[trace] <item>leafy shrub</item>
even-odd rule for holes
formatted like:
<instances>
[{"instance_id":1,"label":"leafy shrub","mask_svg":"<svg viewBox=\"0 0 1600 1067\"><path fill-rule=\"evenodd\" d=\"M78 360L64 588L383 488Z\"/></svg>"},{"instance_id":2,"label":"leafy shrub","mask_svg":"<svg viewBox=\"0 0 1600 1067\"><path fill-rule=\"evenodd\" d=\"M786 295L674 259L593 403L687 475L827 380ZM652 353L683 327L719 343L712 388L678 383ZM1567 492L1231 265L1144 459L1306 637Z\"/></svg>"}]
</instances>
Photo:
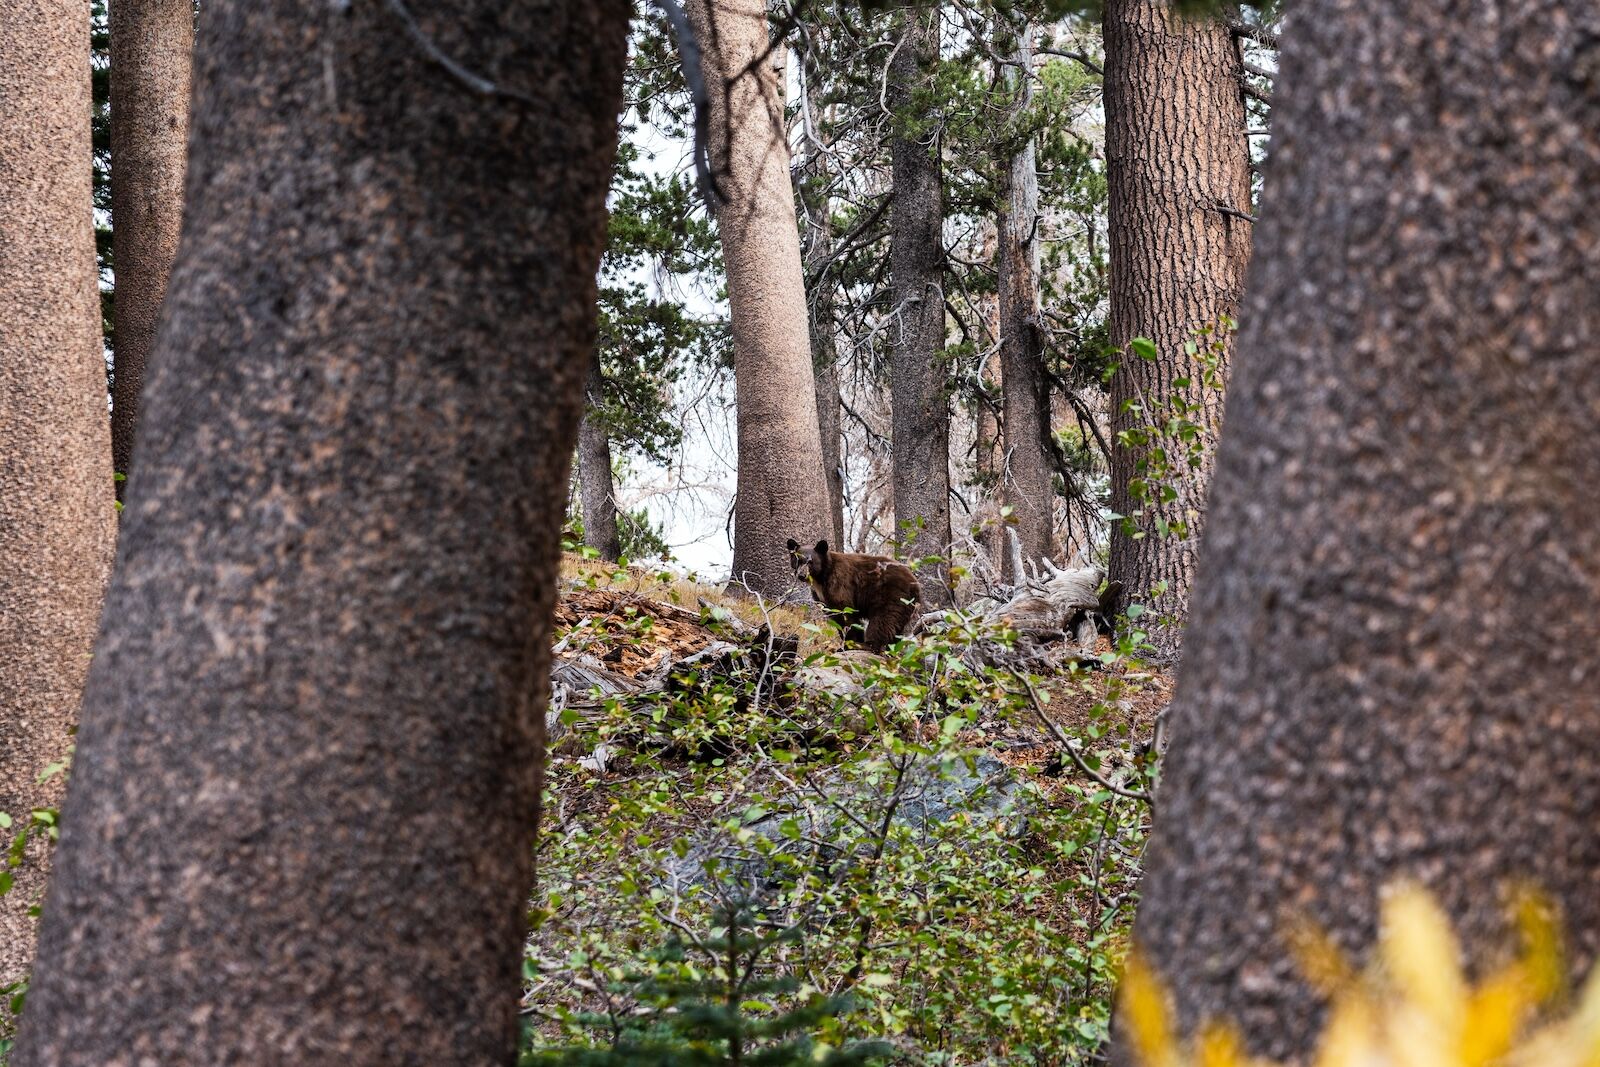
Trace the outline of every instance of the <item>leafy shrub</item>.
<instances>
[{"instance_id":1,"label":"leafy shrub","mask_svg":"<svg viewBox=\"0 0 1600 1067\"><path fill-rule=\"evenodd\" d=\"M1005 753L1027 742L1032 712L1026 686L1008 672L968 663L974 624L953 614L944 626L894 645L884 657L813 656L777 671L788 679L826 674L835 683L795 700L780 685L769 699L749 700L748 679L710 678L693 691L659 697L649 710L655 735L640 743L637 705L617 700L582 739L589 748L627 734L627 751L601 776L575 758L551 766L527 971L531 1056L575 1040L593 1043L597 1022L620 996L651 1019L660 1014L642 980L660 968L659 948L740 908L761 931L784 931L760 955L754 977L769 983L771 1019L849 995L857 1010L808 1016L809 1039L834 1050L865 1039L890 1042L899 1062L1053 1064L1085 1060L1106 1039L1111 987L1126 939L1149 807L1088 777L1048 773L1047 758L1006 767ZM1143 636L1133 626L1099 671L1079 669L1049 686L1089 706L1070 740L1098 775L1146 789L1150 772L1124 704L1138 677L1125 658Z\"/></svg>"}]
</instances>

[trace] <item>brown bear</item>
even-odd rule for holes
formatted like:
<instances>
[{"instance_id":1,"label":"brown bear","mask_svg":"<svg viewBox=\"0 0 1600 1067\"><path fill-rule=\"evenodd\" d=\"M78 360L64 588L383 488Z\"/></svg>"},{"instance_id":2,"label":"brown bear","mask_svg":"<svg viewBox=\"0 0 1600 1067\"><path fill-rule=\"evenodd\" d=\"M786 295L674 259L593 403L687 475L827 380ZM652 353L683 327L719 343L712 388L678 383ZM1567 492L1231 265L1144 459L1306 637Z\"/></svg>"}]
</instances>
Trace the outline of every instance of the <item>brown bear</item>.
<instances>
[{"instance_id":1,"label":"brown bear","mask_svg":"<svg viewBox=\"0 0 1600 1067\"><path fill-rule=\"evenodd\" d=\"M881 652L906 629L920 599L920 587L910 567L888 557L830 551L827 540L819 540L813 549L804 551L793 537L786 544L797 577L808 584L815 600L823 604L830 618L844 630L846 642L854 639L873 652Z\"/></svg>"}]
</instances>

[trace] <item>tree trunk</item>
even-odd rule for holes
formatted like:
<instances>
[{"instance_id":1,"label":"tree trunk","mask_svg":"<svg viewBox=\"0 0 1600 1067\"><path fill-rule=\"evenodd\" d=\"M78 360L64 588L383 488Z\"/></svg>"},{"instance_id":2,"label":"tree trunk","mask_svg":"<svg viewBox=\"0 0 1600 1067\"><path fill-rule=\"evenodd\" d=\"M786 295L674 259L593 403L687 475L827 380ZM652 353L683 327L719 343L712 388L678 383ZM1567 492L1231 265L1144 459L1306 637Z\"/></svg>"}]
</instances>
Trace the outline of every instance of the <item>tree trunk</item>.
<instances>
[{"instance_id":1,"label":"tree trunk","mask_svg":"<svg viewBox=\"0 0 1600 1067\"><path fill-rule=\"evenodd\" d=\"M88 35L87 3L10 7L0 28L0 410L0 809L16 820L12 832L0 832L5 845L27 822L30 809L55 804L61 779L41 785L37 775L69 751L115 536L102 340L91 212ZM29 849L11 892L0 899L0 986L23 976L32 954L35 921L26 914L44 887L47 854L42 846Z\"/></svg>"},{"instance_id":2,"label":"tree trunk","mask_svg":"<svg viewBox=\"0 0 1600 1067\"><path fill-rule=\"evenodd\" d=\"M1475 962L1504 947L1503 892L1514 881L1542 887L1564 910L1574 974L1588 968L1599 945L1600 694L1589 677L1600 633L1593 582L1600 549L1593 488L1600 479L1600 365L1594 357L1600 330L1600 152L1589 134L1600 125L1600 9L1578 0L1404 2L1377 6L1353 0L1307 0L1285 38L1270 174L1187 649L1172 715L1173 734L1136 935L1145 954L1172 985L1186 1029L1209 1017L1238 1020L1253 1053L1299 1058L1317 1031L1317 999L1299 978L1280 935L1287 908L1305 914L1358 956L1372 942L1379 889L1399 877L1422 880L1457 922Z\"/></svg>"},{"instance_id":3,"label":"tree trunk","mask_svg":"<svg viewBox=\"0 0 1600 1067\"><path fill-rule=\"evenodd\" d=\"M978 402L975 420L975 471L982 502L976 514L977 522L976 540L991 565L1000 570L1004 554L1004 531L999 502L1003 499L1002 486L1005 458L1002 431L995 404L986 398ZM978 369L984 392L1003 402L1000 391L1003 386L999 356L997 349L982 360ZM979 297L979 303L998 304L995 299Z\"/></svg>"},{"instance_id":4,"label":"tree trunk","mask_svg":"<svg viewBox=\"0 0 1600 1067\"><path fill-rule=\"evenodd\" d=\"M60 851L15 1064L513 1063L517 1041L519 969L539 795L559 529L587 362L595 342L595 284L614 149L629 5L620 0L575 4L466 0L412 23L401 6L273 0L208 0L201 22L185 235L171 281L140 434L140 484L125 513L119 562L90 676Z\"/></svg>"},{"instance_id":5,"label":"tree trunk","mask_svg":"<svg viewBox=\"0 0 1600 1067\"><path fill-rule=\"evenodd\" d=\"M1228 30L1218 21L1179 20L1167 0L1107 0L1104 19L1106 144L1109 205L1111 343L1121 348L1138 336L1152 340L1160 354L1155 362L1127 356L1112 382L1112 430L1118 435L1152 421L1163 424L1174 397L1200 406L1190 418L1201 425L1206 457L1200 470L1181 469L1167 480L1178 496L1165 504L1137 499L1147 448L1112 445L1111 508L1121 516L1145 508L1136 535L1112 522L1109 576L1172 623L1152 630L1157 646L1175 652L1187 608L1221 408L1220 392L1202 387L1195 362L1183 348L1196 330L1235 315L1250 251L1250 223L1217 210L1217 205L1248 212L1250 191L1240 57ZM1188 525L1187 539L1161 535L1157 520ZM1177 459L1182 443L1162 436L1152 443ZM1153 599L1149 592L1163 581L1166 591Z\"/></svg>"},{"instance_id":6,"label":"tree trunk","mask_svg":"<svg viewBox=\"0 0 1600 1067\"><path fill-rule=\"evenodd\" d=\"M806 131L804 161L799 189L805 219L804 266L809 279L809 329L825 481L828 492L832 544L844 550L844 485L841 450L842 434L842 407L835 326L836 275L828 268L833 249L831 208L828 190L831 178L826 154L811 138L822 138L824 131L820 128L823 106L821 88L822 70L803 55L805 110L814 126ZM821 32L820 28L812 26L810 36Z\"/></svg>"},{"instance_id":7,"label":"tree trunk","mask_svg":"<svg viewBox=\"0 0 1600 1067\"><path fill-rule=\"evenodd\" d=\"M114 469L126 474L129 470L147 358L153 344L168 277L177 249L182 211L194 21L193 0L114 0L110 7L112 195L116 281L112 445Z\"/></svg>"},{"instance_id":8,"label":"tree trunk","mask_svg":"<svg viewBox=\"0 0 1600 1067\"><path fill-rule=\"evenodd\" d=\"M733 561L733 580L765 595L792 595L797 592L785 545L790 536L805 542L824 536L830 528L828 491L823 475L823 454L815 404L794 401L815 394L798 230L788 166L789 155L780 84L770 54L765 0L689 0L685 7L702 48L712 106L710 120L711 162L722 199L716 213L727 273L735 365L738 472Z\"/></svg>"},{"instance_id":9,"label":"tree trunk","mask_svg":"<svg viewBox=\"0 0 1600 1067\"><path fill-rule=\"evenodd\" d=\"M579 430L578 458L585 545L599 552L601 559L617 562L622 554L612 470L612 460L607 428L597 415L603 399L603 382L599 356L597 350L591 358L585 386L585 407Z\"/></svg>"},{"instance_id":10,"label":"tree trunk","mask_svg":"<svg viewBox=\"0 0 1600 1067\"><path fill-rule=\"evenodd\" d=\"M1056 550L1054 531L1054 496L1050 444L1052 430L1050 391L1045 369L1039 324L1038 182L1034 141L1030 136L1011 157L1003 179L1003 206L997 225L997 252L1005 457L1004 491L1026 560L1053 558ZM1025 113L1032 103L1032 28L1024 24L1019 33L1016 54L1018 90L1017 113ZM1023 576L1007 574L1012 581L1020 581Z\"/></svg>"},{"instance_id":11,"label":"tree trunk","mask_svg":"<svg viewBox=\"0 0 1600 1067\"><path fill-rule=\"evenodd\" d=\"M893 416L892 429L894 515L902 557L948 557L951 544L949 457L949 397L944 347L946 322L943 289L943 196L937 122L929 120L930 79L938 60L939 10L912 8L902 14L902 35L889 66L887 96L895 117L891 145L892 174L890 255L894 325L890 360ZM924 600L935 608L952 602L947 564L933 563L917 570Z\"/></svg>"},{"instance_id":12,"label":"tree trunk","mask_svg":"<svg viewBox=\"0 0 1600 1067\"><path fill-rule=\"evenodd\" d=\"M984 573L992 577L1003 570L1005 542L1001 511L1003 501L1004 447L1002 428L999 414L1003 407L1003 383L999 353L1000 321L998 293L979 292L971 297L984 347L977 369L981 395L975 401L974 428L974 479L980 495L980 503L974 515L975 539L989 567ZM986 227L978 254L979 262L996 264L998 229Z\"/></svg>"}]
</instances>

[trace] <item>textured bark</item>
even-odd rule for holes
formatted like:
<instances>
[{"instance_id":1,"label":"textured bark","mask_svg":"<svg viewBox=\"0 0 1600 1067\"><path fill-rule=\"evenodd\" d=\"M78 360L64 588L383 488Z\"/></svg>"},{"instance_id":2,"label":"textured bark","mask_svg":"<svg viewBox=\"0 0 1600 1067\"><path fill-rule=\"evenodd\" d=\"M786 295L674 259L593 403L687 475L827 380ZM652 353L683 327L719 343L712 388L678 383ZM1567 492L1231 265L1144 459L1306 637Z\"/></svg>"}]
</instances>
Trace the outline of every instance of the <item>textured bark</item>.
<instances>
[{"instance_id":1,"label":"textured bark","mask_svg":"<svg viewBox=\"0 0 1600 1067\"><path fill-rule=\"evenodd\" d=\"M432 49L505 89L480 93L437 62L382 0L210 0L202 14L183 244L171 280L140 433L138 486L125 513L117 568L90 677L61 844L15 1067L61 1064L513 1063L517 1038L518 980L539 788L559 527L587 360L595 342L595 282L615 140L629 4L466 0L416 22Z\"/></svg>"},{"instance_id":2,"label":"textured bark","mask_svg":"<svg viewBox=\"0 0 1600 1067\"><path fill-rule=\"evenodd\" d=\"M171 267L177 250L182 209L194 19L193 0L113 0L110 6L112 198L116 268L115 351L112 424L113 463L117 472L130 472L140 394Z\"/></svg>"},{"instance_id":3,"label":"textured bark","mask_svg":"<svg viewBox=\"0 0 1600 1067\"><path fill-rule=\"evenodd\" d=\"M976 479L984 496L974 519L977 526L976 541L991 564L999 569L1003 561L1004 531L999 504L1002 497L1002 482L1005 458L1002 431L995 404L985 400L978 403L975 416L974 447ZM999 354L997 350L985 356L979 367L979 376L986 393L992 393L996 401L1000 401L1003 384ZM997 300L990 298L979 298L981 304L997 306Z\"/></svg>"},{"instance_id":4,"label":"textured bark","mask_svg":"<svg viewBox=\"0 0 1600 1067\"><path fill-rule=\"evenodd\" d=\"M1105 95L1110 266L1110 331L1112 344L1121 347L1138 336L1155 342L1161 357L1153 362L1127 357L1112 382L1112 428L1115 434L1143 424L1152 411L1158 424L1173 396L1204 404L1205 467L1177 479L1178 498L1165 505L1145 504L1144 537L1133 537L1114 522L1110 550L1110 578L1121 581L1129 596L1149 603L1175 624L1153 632L1157 645L1174 651L1187 609L1222 405L1216 391L1203 389L1184 345L1196 329L1236 314L1250 252L1250 223L1215 210L1218 204L1248 212L1250 191L1239 51L1220 21L1178 20L1167 0L1108 0L1105 6ZM1129 516L1139 505L1130 493L1143 450L1114 446L1111 458L1111 510ZM1190 524L1188 540L1160 536L1153 527L1155 516ZM1152 600L1147 592L1164 580L1167 592ZM1146 415L1124 410L1129 403L1143 405ZM1185 389L1173 384L1182 378L1194 383ZM1162 443L1176 455L1176 442Z\"/></svg>"},{"instance_id":5,"label":"textured bark","mask_svg":"<svg viewBox=\"0 0 1600 1067\"><path fill-rule=\"evenodd\" d=\"M612 471L612 459L607 429L597 413L602 402L603 382L599 357L597 351L591 358L585 385L585 408L579 430L578 457L585 544L599 552L602 559L614 562L620 559L622 552Z\"/></svg>"},{"instance_id":6,"label":"textured bark","mask_svg":"<svg viewBox=\"0 0 1600 1067\"><path fill-rule=\"evenodd\" d=\"M951 545L948 377L944 351L946 321L943 288L943 195L937 125L927 113L928 80L938 59L939 9L909 9L901 15L901 36L889 66L887 96L896 121L891 141L892 177L890 247L891 289L896 323L890 353L894 516L902 557L947 556ZM926 603L939 607L953 602L947 565L927 564L917 572Z\"/></svg>"},{"instance_id":7,"label":"textured bark","mask_svg":"<svg viewBox=\"0 0 1600 1067\"><path fill-rule=\"evenodd\" d=\"M977 367L982 397L975 403L974 426L974 474L981 493L980 502L973 517L977 545L997 575L1003 564L1005 546L1001 515L1003 499L1004 445L999 413L1003 405L1001 364L999 354L1000 321L998 294L978 293L972 297L974 310L982 327L985 349ZM987 226L979 250L979 261L994 264L997 253L998 230Z\"/></svg>"},{"instance_id":8,"label":"textured bark","mask_svg":"<svg viewBox=\"0 0 1600 1067\"><path fill-rule=\"evenodd\" d=\"M832 544L844 548L844 483L841 451L842 435L842 409L835 318L837 280L827 266L834 248L831 211L827 190L830 178L827 154L807 139L799 189L801 206L805 217L804 266L811 283L809 297L809 328L824 476L828 493ZM819 122L824 106L821 90L823 71L808 63L805 72L806 109ZM808 27L808 38L822 31ZM819 137L823 134L818 128L812 135Z\"/></svg>"},{"instance_id":9,"label":"textured bark","mask_svg":"<svg viewBox=\"0 0 1600 1067\"><path fill-rule=\"evenodd\" d=\"M1238 1019L1255 1053L1304 1054L1318 1015L1279 935L1285 908L1298 908L1359 956L1372 941L1379 888L1400 877L1422 880L1452 915L1477 962L1505 946L1501 892L1513 878L1543 886L1564 908L1575 974L1589 968L1599 944L1600 693L1591 676L1600 635L1594 584L1600 549L1593 488L1600 476L1600 365L1594 357L1600 317L1600 9L1579 0L1419 0L1376 6L1356 0L1306 0L1285 38L1271 165L1192 620L1136 939L1171 983L1187 1030L1209 1016Z\"/></svg>"},{"instance_id":10,"label":"textured bark","mask_svg":"<svg viewBox=\"0 0 1600 1067\"><path fill-rule=\"evenodd\" d=\"M780 82L772 62L784 49L770 49L765 0L690 0L684 5L703 50L712 105L710 121L711 162L723 200L716 212L727 275L735 365L738 472L733 561L733 578L759 594L799 595L784 543L792 536L805 543L826 535L830 520L816 405L794 401L815 394L806 302Z\"/></svg>"},{"instance_id":11,"label":"textured bark","mask_svg":"<svg viewBox=\"0 0 1600 1067\"><path fill-rule=\"evenodd\" d=\"M1024 557L1030 561L1054 557L1056 549L1053 527L1054 499L1050 444L1051 405L1038 320L1040 311L1038 222L1039 216L1035 143L1030 137L1011 157L1003 178L1003 206L997 225L997 262L1005 439L1004 500L1010 507ZM1020 32L1015 59L1018 72L1030 72L1033 52L1029 27ZM1019 77L1017 111L1025 111L1032 103L1032 81L1026 74ZM1007 574L1016 582L1023 576Z\"/></svg>"},{"instance_id":12,"label":"textured bark","mask_svg":"<svg viewBox=\"0 0 1600 1067\"><path fill-rule=\"evenodd\" d=\"M842 447L842 401L837 353L832 334L828 331L821 342L814 342L813 371L820 433L822 440L823 469L829 497L829 516L834 543L844 545L844 489ZM813 338L818 337L817 327L825 323L831 327L833 304L832 296L819 294L813 305L818 322L813 326Z\"/></svg>"},{"instance_id":13,"label":"textured bark","mask_svg":"<svg viewBox=\"0 0 1600 1067\"><path fill-rule=\"evenodd\" d=\"M0 808L24 826L30 808L55 804L60 783L38 784L38 773L68 751L111 559L115 525L90 194L88 4L84 2L10 5L0 25ZM0 900L0 985L22 976L32 952L35 922L26 915L44 886L46 853L30 849L12 891Z\"/></svg>"}]
</instances>

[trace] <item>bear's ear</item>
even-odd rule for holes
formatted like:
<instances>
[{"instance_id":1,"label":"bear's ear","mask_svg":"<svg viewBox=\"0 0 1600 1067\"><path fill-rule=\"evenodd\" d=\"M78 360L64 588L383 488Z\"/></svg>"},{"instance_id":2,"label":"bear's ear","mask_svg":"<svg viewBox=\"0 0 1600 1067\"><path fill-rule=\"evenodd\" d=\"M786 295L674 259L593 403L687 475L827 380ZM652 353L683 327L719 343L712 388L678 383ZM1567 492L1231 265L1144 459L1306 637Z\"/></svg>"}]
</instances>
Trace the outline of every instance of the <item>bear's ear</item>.
<instances>
[{"instance_id":1,"label":"bear's ear","mask_svg":"<svg viewBox=\"0 0 1600 1067\"><path fill-rule=\"evenodd\" d=\"M825 540L820 540L816 543L814 551L819 556L825 556L829 550L828 542Z\"/></svg>"},{"instance_id":2,"label":"bear's ear","mask_svg":"<svg viewBox=\"0 0 1600 1067\"><path fill-rule=\"evenodd\" d=\"M799 543L792 537L787 540L787 548L789 552L794 553L798 551Z\"/></svg>"}]
</instances>

